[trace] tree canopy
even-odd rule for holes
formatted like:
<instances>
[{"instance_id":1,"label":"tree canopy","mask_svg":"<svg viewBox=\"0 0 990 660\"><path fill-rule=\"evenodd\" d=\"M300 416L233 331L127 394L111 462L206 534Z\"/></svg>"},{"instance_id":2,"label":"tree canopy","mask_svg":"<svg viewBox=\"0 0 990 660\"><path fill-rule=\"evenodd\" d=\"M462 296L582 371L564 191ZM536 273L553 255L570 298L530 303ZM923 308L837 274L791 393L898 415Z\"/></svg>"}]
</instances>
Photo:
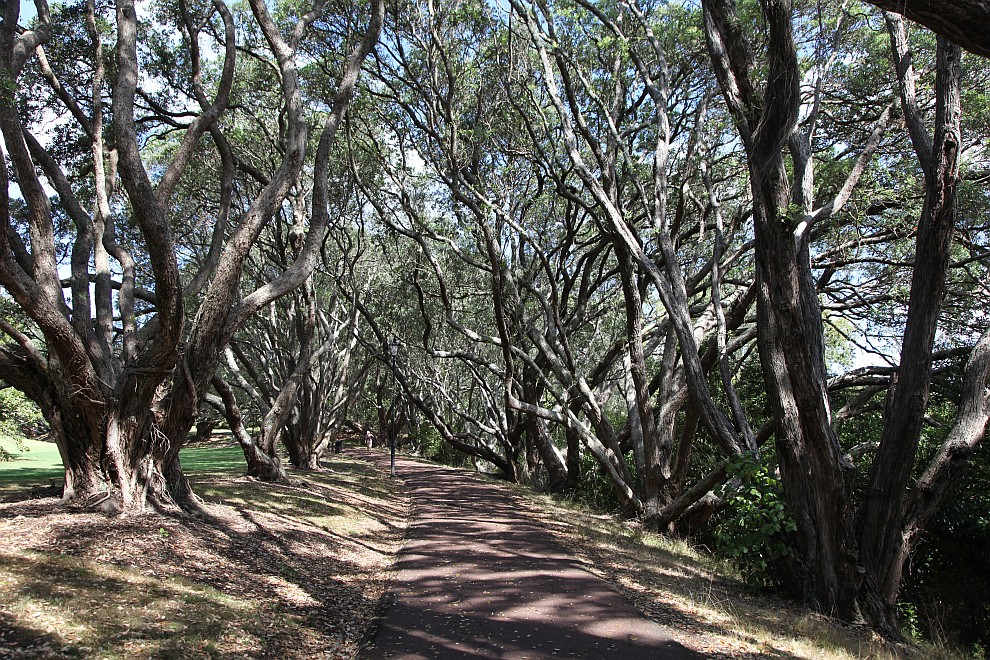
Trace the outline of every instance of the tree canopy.
<instances>
[{"instance_id":1,"label":"tree canopy","mask_svg":"<svg viewBox=\"0 0 990 660\"><path fill-rule=\"evenodd\" d=\"M774 582L826 613L898 635L897 609L907 562L963 483L990 416L990 325L981 300L988 294L990 74L985 47L960 18L985 9L985 3L953 3L932 22L927 3L872 3L932 26L937 35L867 3L790 0L673 2L592 0L414 3L159 1L144 5L36 0L36 19L19 21L19 2L6 3L0 28L2 164L0 202L0 381L37 404L64 459L66 502L116 511L197 506L178 459L193 426L227 425L242 448L251 475L285 481L284 457L300 469L316 469L335 440L359 431L552 491L584 495L669 534L713 535L762 582Z\"/></svg>"}]
</instances>

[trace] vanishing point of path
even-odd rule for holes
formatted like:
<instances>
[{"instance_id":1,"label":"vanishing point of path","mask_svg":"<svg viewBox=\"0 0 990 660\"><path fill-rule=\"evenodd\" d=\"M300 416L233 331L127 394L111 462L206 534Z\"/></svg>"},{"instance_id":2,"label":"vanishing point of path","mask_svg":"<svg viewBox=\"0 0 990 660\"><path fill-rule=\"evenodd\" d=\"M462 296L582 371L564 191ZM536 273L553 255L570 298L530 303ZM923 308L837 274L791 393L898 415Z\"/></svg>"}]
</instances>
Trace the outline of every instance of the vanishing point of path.
<instances>
[{"instance_id":1,"label":"vanishing point of path","mask_svg":"<svg viewBox=\"0 0 990 660\"><path fill-rule=\"evenodd\" d=\"M405 544L398 557L391 601L384 611L377 632L360 655L367 659L503 658L522 659L553 658L677 659L701 657L674 641L662 628L625 601L618 591L586 570L545 528L523 515L515 498L504 489L458 471L399 457L396 470L412 496L413 509ZM388 470L388 454L359 450L351 453Z\"/></svg>"}]
</instances>

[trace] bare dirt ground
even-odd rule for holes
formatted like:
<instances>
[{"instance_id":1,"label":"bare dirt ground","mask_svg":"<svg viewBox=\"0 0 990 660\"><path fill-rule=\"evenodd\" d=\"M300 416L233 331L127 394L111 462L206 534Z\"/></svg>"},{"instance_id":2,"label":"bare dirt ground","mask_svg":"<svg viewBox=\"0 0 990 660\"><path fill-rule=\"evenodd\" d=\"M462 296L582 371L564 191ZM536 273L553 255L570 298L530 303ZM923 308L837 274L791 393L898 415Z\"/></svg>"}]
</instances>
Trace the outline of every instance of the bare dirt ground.
<instances>
[{"instance_id":1,"label":"bare dirt ground","mask_svg":"<svg viewBox=\"0 0 990 660\"><path fill-rule=\"evenodd\" d=\"M403 536L408 500L366 464L341 457L333 472L307 473L299 485L272 485L216 473L197 479L197 492L204 496L207 517L181 519L152 513L116 518L60 509L50 491L5 489L0 507L0 658L353 658L385 591L393 559Z\"/></svg>"}]
</instances>

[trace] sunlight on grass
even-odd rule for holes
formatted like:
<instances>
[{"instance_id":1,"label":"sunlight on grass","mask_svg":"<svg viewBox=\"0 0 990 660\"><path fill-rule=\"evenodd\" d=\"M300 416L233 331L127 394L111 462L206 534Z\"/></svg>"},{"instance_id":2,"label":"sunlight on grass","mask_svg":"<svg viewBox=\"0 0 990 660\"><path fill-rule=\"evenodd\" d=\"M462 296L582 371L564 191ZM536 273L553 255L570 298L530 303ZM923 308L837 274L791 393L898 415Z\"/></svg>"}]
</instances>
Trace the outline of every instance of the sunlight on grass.
<instances>
[{"instance_id":1,"label":"sunlight on grass","mask_svg":"<svg viewBox=\"0 0 990 660\"><path fill-rule=\"evenodd\" d=\"M0 470L0 490L11 496L8 506L27 515L0 516L0 527L10 541L0 548L0 649L16 648L17 657L99 658L114 660L130 658L352 657L385 589L388 568L400 545L409 501L395 492L396 484L364 462L337 455L332 457L333 471L304 472L289 468L292 484L267 484L245 476L245 461L239 446L213 442L184 448L180 457L195 491L222 520L186 522L152 512L131 517L107 518L87 512L58 511L53 499L43 503L26 492L49 478L62 479L57 451L38 451L16 469Z\"/></svg>"},{"instance_id":2,"label":"sunlight on grass","mask_svg":"<svg viewBox=\"0 0 990 660\"><path fill-rule=\"evenodd\" d=\"M184 471L192 475L208 473L243 474L246 468L244 453L238 445L233 444L229 446L186 446L180 452L180 460Z\"/></svg>"},{"instance_id":3,"label":"sunlight on grass","mask_svg":"<svg viewBox=\"0 0 990 660\"><path fill-rule=\"evenodd\" d=\"M0 489L13 485L47 485L52 481L61 482L63 475L62 461L55 443L27 439L24 443L26 451L13 452L13 460L7 461L0 461Z\"/></svg>"},{"instance_id":4,"label":"sunlight on grass","mask_svg":"<svg viewBox=\"0 0 990 660\"><path fill-rule=\"evenodd\" d=\"M60 483L64 475L62 460L55 443L32 440L25 440L26 451L14 453L12 461L0 461L0 488L11 486L46 485L52 482ZM229 447L195 446L183 448L180 456L183 466L190 474L215 473L227 475L231 472L243 474L245 467L243 454L237 444Z\"/></svg>"}]
</instances>

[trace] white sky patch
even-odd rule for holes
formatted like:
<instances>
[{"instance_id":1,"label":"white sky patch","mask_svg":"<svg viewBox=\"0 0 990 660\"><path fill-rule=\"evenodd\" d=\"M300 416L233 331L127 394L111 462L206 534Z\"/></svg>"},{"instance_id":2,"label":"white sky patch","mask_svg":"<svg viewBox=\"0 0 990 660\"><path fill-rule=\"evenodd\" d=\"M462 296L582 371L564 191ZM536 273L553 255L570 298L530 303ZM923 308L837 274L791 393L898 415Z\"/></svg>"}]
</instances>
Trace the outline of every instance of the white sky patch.
<instances>
[{"instance_id":1,"label":"white sky patch","mask_svg":"<svg viewBox=\"0 0 990 660\"><path fill-rule=\"evenodd\" d=\"M8 194L11 199L23 199L19 186L12 180L8 182ZM46 194L50 197L55 195L55 191L48 183L46 177L40 177L41 184ZM0 134L0 149L2 149L4 157L8 157L8 149L2 134ZM8 171L8 176L11 177L13 173Z\"/></svg>"},{"instance_id":2,"label":"white sky patch","mask_svg":"<svg viewBox=\"0 0 990 660\"><path fill-rule=\"evenodd\" d=\"M36 18L37 12L33 0L21 0L20 5L20 11L19 24L23 26L28 24Z\"/></svg>"},{"instance_id":3,"label":"white sky patch","mask_svg":"<svg viewBox=\"0 0 990 660\"><path fill-rule=\"evenodd\" d=\"M414 149L406 149L405 154L406 165L409 169L410 173L418 176L427 173L426 163L418 151Z\"/></svg>"}]
</instances>

